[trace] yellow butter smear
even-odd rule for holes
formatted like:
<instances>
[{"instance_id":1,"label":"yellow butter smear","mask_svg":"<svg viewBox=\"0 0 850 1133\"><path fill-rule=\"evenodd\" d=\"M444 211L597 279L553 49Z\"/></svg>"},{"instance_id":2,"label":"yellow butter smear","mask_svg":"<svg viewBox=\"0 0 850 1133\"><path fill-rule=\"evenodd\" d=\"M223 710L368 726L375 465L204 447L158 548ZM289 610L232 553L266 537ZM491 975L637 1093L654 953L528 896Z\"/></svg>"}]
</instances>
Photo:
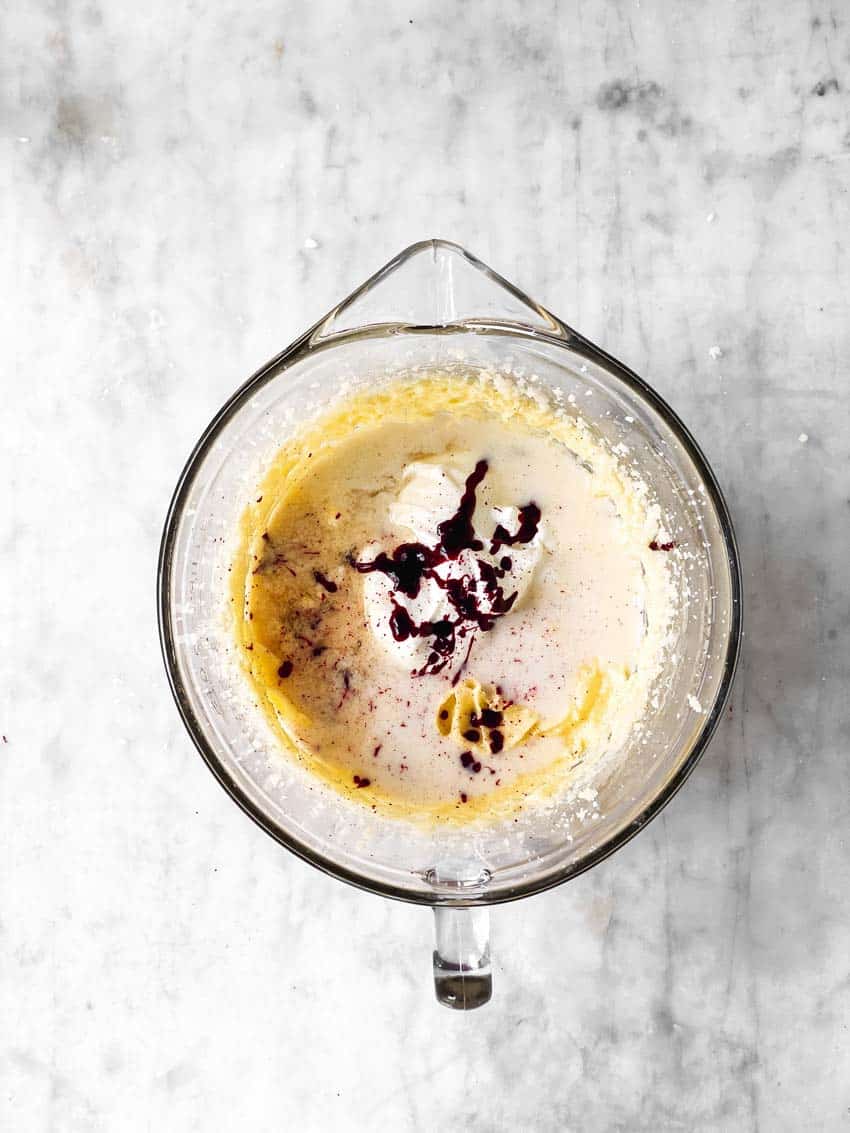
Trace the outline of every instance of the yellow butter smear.
<instances>
[{"instance_id":1,"label":"yellow butter smear","mask_svg":"<svg viewBox=\"0 0 850 1133\"><path fill-rule=\"evenodd\" d=\"M511 750L539 726L539 719L534 711L522 705L509 704L492 688L487 689L473 678L466 678L441 701L437 711L436 726L439 733L444 736L450 736L457 746L484 755L490 752L488 730L480 725L481 716L487 709L497 712L500 718L496 729L503 739L503 750Z\"/></svg>"},{"instance_id":2,"label":"yellow butter smear","mask_svg":"<svg viewBox=\"0 0 850 1133\"><path fill-rule=\"evenodd\" d=\"M639 647L641 679L624 659L594 657L592 635L588 636L587 654L574 670L559 672L557 645L546 627L544 645L552 654L553 688L563 688L546 709L540 683L530 684L508 632L479 635L473 647L468 673L453 683L454 670L418 679L379 652L363 616L363 578L351 564L373 538L390 547L414 536L388 530L386 514L408 460L440 458L444 446L454 452L479 437L496 476L501 454L546 453L593 469L580 473L590 508L597 499L601 514L615 514L625 553L636 556L634 576L664 594L663 558L645 551L658 526L640 489L585 424L501 376L436 371L352 397L284 443L243 514L232 570L234 629L245 671L257 701L286 753L326 783L354 801L400 817L453 822L504 817L530 800L563 790L576 763L604 754L614 719L624 704L635 716L645 694L660 631ZM473 724L487 708L501 713L499 751L493 752L490 731ZM540 586L556 587L558 557L571 553L566 545L551 553ZM463 752L473 752L482 772L471 776L459 762ZM500 649L504 651L505 677L500 677ZM523 627L520 613L504 618ZM549 511L554 515L558 496L551 496Z\"/></svg>"},{"instance_id":3,"label":"yellow butter smear","mask_svg":"<svg viewBox=\"0 0 850 1133\"><path fill-rule=\"evenodd\" d=\"M547 723L526 705L510 703L493 688L486 688L474 678L466 678L442 700L437 710L436 727L441 736L450 736L457 746L484 756L491 754L492 732L497 731L503 740L499 750L510 750L532 736L551 736L562 740L569 755L580 756L587 750L588 742L602 722L617 693L629 678L627 673L609 667L604 669L595 663L583 667L579 672L574 696L563 716ZM499 720L491 726L481 725L482 715L487 709L498 714Z\"/></svg>"}]
</instances>

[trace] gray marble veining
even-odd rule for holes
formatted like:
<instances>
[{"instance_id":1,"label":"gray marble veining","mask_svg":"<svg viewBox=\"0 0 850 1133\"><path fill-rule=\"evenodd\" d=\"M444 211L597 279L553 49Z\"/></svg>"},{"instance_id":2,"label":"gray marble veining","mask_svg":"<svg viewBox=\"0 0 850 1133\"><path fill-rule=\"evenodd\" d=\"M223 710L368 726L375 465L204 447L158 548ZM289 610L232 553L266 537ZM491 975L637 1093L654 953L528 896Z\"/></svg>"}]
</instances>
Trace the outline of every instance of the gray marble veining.
<instances>
[{"instance_id":1,"label":"gray marble veining","mask_svg":"<svg viewBox=\"0 0 850 1133\"><path fill-rule=\"evenodd\" d=\"M662 0L465 4L222 3L117 5L37 1L8 11L2 80L3 323L2 698L0 705L0 1125L12 1131L247 1130L835 1130L850 1127L850 762L848 758L850 441L850 14L843 4L800 0L668 4ZM429 914L354 892L288 857L237 811L193 752L165 688L154 624L153 579L160 526L176 476L196 436L235 385L406 243L436 235L458 240L650 380L682 415L708 453L733 508L745 567L747 634L742 666L727 719L695 774L664 814L622 852L570 885L494 913L497 996L484 1011L457 1017L431 1002Z\"/></svg>"}]
</instances>

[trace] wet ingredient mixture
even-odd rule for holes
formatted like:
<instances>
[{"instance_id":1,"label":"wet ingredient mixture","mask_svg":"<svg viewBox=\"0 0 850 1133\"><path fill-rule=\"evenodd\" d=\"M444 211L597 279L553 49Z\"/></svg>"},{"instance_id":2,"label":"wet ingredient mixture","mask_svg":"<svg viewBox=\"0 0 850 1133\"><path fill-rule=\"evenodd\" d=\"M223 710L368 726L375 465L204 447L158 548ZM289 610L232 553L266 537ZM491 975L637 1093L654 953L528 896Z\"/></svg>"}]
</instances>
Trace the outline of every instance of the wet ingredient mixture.
<instances>
[{"instance_id":1,"label":"wet ingredient mixture","mask_svg":"<svg viewBox=\"0 0 850 1133\"><path fill-rule=\"evenodd\" d=\"M291 757L353 799L393 814L451 821L509 814L512 809L564 789L577 771L622 748L643 712L664 646L672 602L666 551L673 551L645 494L582 422L504 378L480 373L433 373L354 398L283 446L246 516L233 572L238 644L258 701Z\"/></svg>"}]
</instances>

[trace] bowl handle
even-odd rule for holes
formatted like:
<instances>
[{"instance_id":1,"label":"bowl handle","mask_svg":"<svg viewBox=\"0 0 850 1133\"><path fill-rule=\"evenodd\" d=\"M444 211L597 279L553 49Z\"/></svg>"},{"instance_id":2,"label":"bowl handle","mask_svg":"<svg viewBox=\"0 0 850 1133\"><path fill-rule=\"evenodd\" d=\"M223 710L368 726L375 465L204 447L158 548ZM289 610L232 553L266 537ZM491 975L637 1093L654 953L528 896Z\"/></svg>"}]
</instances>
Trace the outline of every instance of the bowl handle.
<instances>
[{"instance_id":1,"label":"bowl handle","mask_svg":"<svg viewBox=\"0 0 850 1133\"><path fill-rule=\"evenodd\" d=\"M435 946L433 954L433 969L436 997L440 1003L457 1010L470 1010L484 1005L490 1000L492 993L492 977L490 957L490 934L489 911L483 907L457 907L443 905L434 907L435 925Z\"/></svg>"}]
</instances>

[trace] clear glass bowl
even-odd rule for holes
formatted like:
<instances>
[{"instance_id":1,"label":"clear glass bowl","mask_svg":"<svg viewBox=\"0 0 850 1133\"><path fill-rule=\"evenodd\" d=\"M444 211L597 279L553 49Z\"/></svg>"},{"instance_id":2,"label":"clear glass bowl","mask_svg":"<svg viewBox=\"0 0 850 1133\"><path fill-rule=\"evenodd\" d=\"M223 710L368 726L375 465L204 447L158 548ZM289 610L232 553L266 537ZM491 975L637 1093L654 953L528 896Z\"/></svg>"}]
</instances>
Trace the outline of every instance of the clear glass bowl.
<instances>
[{"instance_id":1,"label":"clear glass bowl","mask_svg":"<svg viewBox=\"0 0 850 1133\"><path fill-rule=\"evenodd\" d=\"M724 707L736 666L741 634L741 587L739 561L729 514L715 478L696 443L670 408L642 380L456 245L436 240L417 244L404 251L244 384L216 416L199 441L180 478L165 523L158 573L160 635L169 679L181 715L201 755L233 799L269 834L299 856L342 880L386 896L435 906L439 910L435 972L439 997L452 1006L473 1007L490 997L486 918L475 907L530 895L565 881L601 861L645 826L678 790L705 749ZM693 553L682 564L688 604L661 706L645 727L648 739L595 781L599 814L579 817L571 806L558 813L528 811L507 825L431 830L379 815L338 795L284 756L252 700L227 626L228 569L239 518L272 455L301 422L335 401L340 393L400 374L447 366L477 367L523 373L575 397L583 415L610 444L626 444L674 530Z\"/></svg>"}]
</instances>

